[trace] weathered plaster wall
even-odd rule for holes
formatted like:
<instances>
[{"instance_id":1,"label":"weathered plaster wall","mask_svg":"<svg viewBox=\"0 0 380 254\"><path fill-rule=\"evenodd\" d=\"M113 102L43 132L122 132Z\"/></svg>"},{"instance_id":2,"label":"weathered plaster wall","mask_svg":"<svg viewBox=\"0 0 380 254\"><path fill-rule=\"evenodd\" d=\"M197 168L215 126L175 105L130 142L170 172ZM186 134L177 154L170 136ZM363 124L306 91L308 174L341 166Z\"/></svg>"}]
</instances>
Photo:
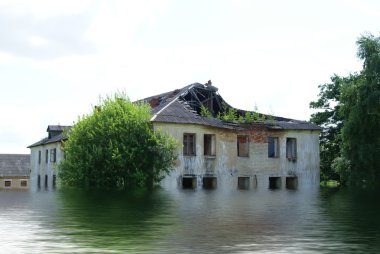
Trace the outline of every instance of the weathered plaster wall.
<instances>
[{"instance_id":1,"label":"weathered plaster wall","mask_svg":"<svg viewBox=\"0 0 380 254\"><path fill-rule=\"evenodd\" d=\"M47 189L53 189L53 176L57 174L57 166L60 161L63 157L63 153L60 142L52 143L31 148L31 165L30 188L35 191L38 187L38 175L40 175L40 187L45 189L45 175L49 176L48 177L47 185ZM51 162L51 155L50 150L56 148L56 162ZM39 151L41 151L41 159L40 164L38 160L39 155ZM46 161L46 149L48 153L47 163Z\"/></svg>"},{"instance_id":2,"label":"weathered plaster wall","mask_svg":"<svg viewBox=\"0 0 380 254\"><path fill-rule=\"evenodd\" d=\"M0 190L3 189L14 189L27 190L29 187L29 177L24 176L26 177L21 176L17 177L16 176L13 176L9 177L0 177ZM6 182L9 181L11 182L11 186L6 186ZM25 184L24 186L22 183L23 181Z\"/></svg>"},{"instance_id":3,"label":"weathered plaster wall","mask_svg":"<svg viewBox=\"0 0 380 254\"><path fill-rule=\"evenodd\" d=\"M269 184L269 177L281 177L281 186L285 188L286 182L286 177L297 177L299 188L319 186L319 131L269 131L262 127L258 127L254 129L242 131L223 129L200 125L188 124L159 123L155 122L154 127L170 134L182 145L183 137L184 133L196 133L196 156L184 156L181 147L178 151L178 161L175 169L169 177L166 177L162 184L166 186L181 186L183 175L197 175L197 187L202 187L202 176L207 175L213 175L217 177L217 186L225 188L237 188L238 182L238 177L249 177L249 184L251 188L268 188ZM216 134L216 156L212 157L204 156L204 134ZM249 135L249 157L237 157L237 135ZM279 158L268 158L268 145L267 136L279 137L280 153ZM286 158L286 138L297 138L297 159L294 163Z\"/></svg>"}]
</instances>

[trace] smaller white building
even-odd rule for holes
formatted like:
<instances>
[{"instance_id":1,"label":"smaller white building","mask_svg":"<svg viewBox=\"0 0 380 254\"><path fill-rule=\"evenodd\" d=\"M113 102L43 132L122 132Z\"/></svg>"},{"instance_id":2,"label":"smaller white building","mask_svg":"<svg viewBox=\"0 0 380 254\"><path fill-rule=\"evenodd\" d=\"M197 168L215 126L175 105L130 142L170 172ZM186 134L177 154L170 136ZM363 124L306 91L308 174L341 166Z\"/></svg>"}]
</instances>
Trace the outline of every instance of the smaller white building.
<instances>
[{"instance_id":1,"label":"smaller white building","mask_svg":"<svg viewBox=\"0 0 380 254\"><path fill-rule=\"evenodd\" d=\"M49 125L47 129L48 137L41 140L27 147L31 149L30 166L31 170L30 179L30 190L49 189L54 189L56 185L57 175L57 166L60 161L64 156L62 148L62 142L65 138L64 137L64 130L69 129L71 126Z\"/></svg>"}]
</instances>

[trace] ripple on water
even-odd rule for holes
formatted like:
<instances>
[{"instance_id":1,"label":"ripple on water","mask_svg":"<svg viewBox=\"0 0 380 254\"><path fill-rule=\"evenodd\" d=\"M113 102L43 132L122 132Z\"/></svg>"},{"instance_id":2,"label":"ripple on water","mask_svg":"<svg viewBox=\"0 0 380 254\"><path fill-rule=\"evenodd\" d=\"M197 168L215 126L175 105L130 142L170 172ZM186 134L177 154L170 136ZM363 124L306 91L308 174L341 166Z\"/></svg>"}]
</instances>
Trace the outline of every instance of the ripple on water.
<instances>
[{"instance_id":1,"label":"ripple on water","mask_svg":"<svg viewBox=\"0 0 380 254\"><path fill-rule=\"evenodd\" d=\"M324 190L312 192L292 191L229 191L217 190L211 191L201 190L191 191L162 189L157 191L111 192L90 191L22 192L0 191L0 242L2 253L255 253L375 253L380 247L379 206L372 198L364 199L346 191L329 192Z\"/></svg>"}]
</instances>

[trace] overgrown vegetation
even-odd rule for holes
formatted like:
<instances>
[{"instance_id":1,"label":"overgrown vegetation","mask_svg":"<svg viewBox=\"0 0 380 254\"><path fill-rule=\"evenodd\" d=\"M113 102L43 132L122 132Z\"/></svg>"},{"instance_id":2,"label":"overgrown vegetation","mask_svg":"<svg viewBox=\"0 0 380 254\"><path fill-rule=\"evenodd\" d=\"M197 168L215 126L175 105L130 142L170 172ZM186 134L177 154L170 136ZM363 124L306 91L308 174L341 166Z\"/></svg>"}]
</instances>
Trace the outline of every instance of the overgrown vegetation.
<instances>
[{"instance_id":1,"label":"overgrown vegetation","mask_svg":"<svg viewBox=\"0 0 380 254\"><path fill-rule=\"evenodd\" d=\"M237 109L234 108L229 106L224 102L222 104L222 110L217 113L216 118L219 118L218 119L229 122L248 123L259 122L263 122L267 120L269 120L274 121L274 116L270 115L261 114L257 112L258 110L257 106L256 105L253 112L249 111L245 112L245 114L243 115L239 114L237 110ZM213 117L212 113L204 106L203 105L201 106L200 115L202 116L211 118L212 117Z\"/></svg>"},{"instance_id":2,"label":"overgrown vegetation","mask_svg":"<svg viewBox=\"0 0 380 254\"><path fill-rule=\"evenodd\" d=\"M367 35L361 36L357 42L358 48L358 56L363 62L363 69L358 73L351 74L346 77L340 77L336 75L331 78L332 83L326 84L320 86L319 100L310 103L310 107L322 110L312 115L311 121L324 127L321 137L321 163L322 179L339 179L342 184L350 185L371 186L379 185L380 175L380 158L379 154L380 150L380 38L367 33Z\"/></svg>"},{"instance_id":3,"label":"overgrown vegetation","mask_svg":"<svg viewBox=\"0 0 380 254\"><path fill-rule=\"evenodd\" d=\"M60 164L58 173L60 184L67 186L71 186L95 188L117 188L122 189L145 186L151 187L162 180L170 171L177 157L176 152L178 145L172 137L153 129L150 119L151 118L149 105L143 104L135 105L122 93L118 93L113 96L109 96L102 100L100 105L94 107L93 112L80 118L68 133L68 139L64 144L65 157Z\"/></svg>"}]
</instances>

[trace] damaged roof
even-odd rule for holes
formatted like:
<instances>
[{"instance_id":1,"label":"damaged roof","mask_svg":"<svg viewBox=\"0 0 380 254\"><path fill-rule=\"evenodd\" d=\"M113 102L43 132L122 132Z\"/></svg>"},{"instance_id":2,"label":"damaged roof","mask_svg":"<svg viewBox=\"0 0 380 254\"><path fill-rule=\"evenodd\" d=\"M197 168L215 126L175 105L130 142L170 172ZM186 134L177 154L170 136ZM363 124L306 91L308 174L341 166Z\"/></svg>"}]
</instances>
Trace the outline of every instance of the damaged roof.
<instances>
[{"instance_id":1,"label":"damaged roof","mask_svg":"<svg viewBox=\"0 0 380 254\"><path fill-rule=\"evenodd\" d=\"M236 110L238 116L243 116L249 111L246 111L234 108L224 101L218 92L218 88L212 85L211 80L205 84L195 83L176 90L149 97L138 102L144 102L150 105L153 116L150 121L156 122L179 123L190 123L230 129L241 128L240 124L236 122L227 122L217 118L217 115L224 112L228 107ZM258 114L272 120L258 121L250 124L263 124L268 128L274 130L321 130L322 128L309 122L281 117ZM201 115L201 108L204 107L210 112L213 117L205 117Z\"/></svg>"}]
</instances>

